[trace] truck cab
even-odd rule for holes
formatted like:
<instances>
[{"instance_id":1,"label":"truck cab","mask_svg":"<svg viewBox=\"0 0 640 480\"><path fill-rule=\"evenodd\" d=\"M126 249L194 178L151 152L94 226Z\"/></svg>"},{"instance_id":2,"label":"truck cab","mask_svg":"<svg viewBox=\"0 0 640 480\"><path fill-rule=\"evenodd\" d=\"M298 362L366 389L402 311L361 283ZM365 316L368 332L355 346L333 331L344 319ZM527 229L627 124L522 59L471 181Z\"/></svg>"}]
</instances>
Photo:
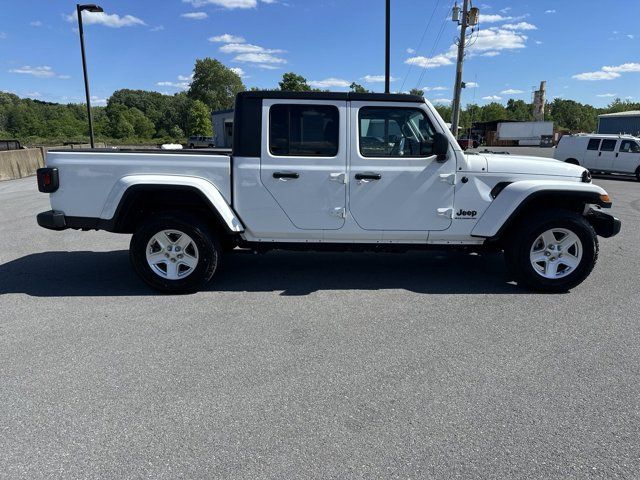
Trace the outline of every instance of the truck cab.
<instances>
[{"instance_id":1,"label":"truck cab","mask_svg":"<svg viewBox=\"0 0 640 480\"><path fill-rule=\"evenodd\" d=\"M219 152L99 151L50 152L38 177L41 190L50 193L52 210L38 215L39 224L47 228L101 229L132 234L131 255L135 269L146 282L160 291L177 292L197 290L214 275L221 254L240 248L263 252L273 249L406 250L412 248L504 249L510 268L522 283L548 292L565 290L579 284L594 267L598 238L617 234L621 222L601 209L612 206L606 191L591 183L590 174L582 167L543 158L464 153L433 106L421 97L408 95L311 92L249 92L240 93L236 99L233 148L228 156ZM565 254L556 255L554 248L565 249Z\"/></svg>"}]
</instances>

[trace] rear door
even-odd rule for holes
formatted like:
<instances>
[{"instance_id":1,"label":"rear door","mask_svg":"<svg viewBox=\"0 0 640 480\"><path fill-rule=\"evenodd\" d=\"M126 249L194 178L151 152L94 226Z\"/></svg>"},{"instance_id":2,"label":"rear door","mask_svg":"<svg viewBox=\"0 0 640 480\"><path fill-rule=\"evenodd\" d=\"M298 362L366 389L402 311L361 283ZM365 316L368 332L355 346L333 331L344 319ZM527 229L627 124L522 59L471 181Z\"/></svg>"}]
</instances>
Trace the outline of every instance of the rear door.
<instances>
[{"instance_id":1,"label":"rear door","mask_svg":"<svg viewBox=\"0 0 640 480\"><path fill-rule=\"evenodd\" d=\"M640 165L640 143L635 140L622 140L619 149L619 151L614 161L613 168L614 171L625 173L635 173Z\"/></svg>"},{"instance_id":2,"label":"rear door","mask_svg":"<svg viewBox=\"0 0 640 480\"><path fill-rule=\"evenodd\" d=\"M596 169L600 169L604 170L609 171L614 169L614 161L616 157L616 147L619 141L616 139L603 139L601 144L600 149L596 163Z\"/></svg>"},{"instance_id":3,"label":"rear door","mask_svg":"<svg viewBox=\"0 0 640 480\"><path fill-rule=\"evenodd\" d=\"M453 207L454 193L455 160L451 158L441 164L430 151L434 130L426 108L410 107L406 105L385 103L378 106L359 102L351 102L351 119L352 141L350 159L349 186L349 209L356 223L364 230L409 231L435 231L448 229L451 224L450 212Z\"/></svg>"},{"instance_id":4,"label":"rear door","mask_svg":"<svg viewBox=\"0 0 640 480\"><path fill-rule=\"evenodd\" d=\"M344 225L346 202L346 184L345 180L347 159L347 101L279 100L264 100L263 105L263 138L268 143L262 150L260 180L296 228L307 230L337 230Z\"/></svg>"},{"instance_id":5,"label":"rear door","mask_svg":"<svg viewBox=\"0 0 640 480\"><path fill-rule=\"evenodd\" d=\"M584 159L580 164L586 168L591 169L595 169L600 147L601 139L597 138L592 138L588 140L586 152L584 154Z\"/></svg>"}]
</instances>

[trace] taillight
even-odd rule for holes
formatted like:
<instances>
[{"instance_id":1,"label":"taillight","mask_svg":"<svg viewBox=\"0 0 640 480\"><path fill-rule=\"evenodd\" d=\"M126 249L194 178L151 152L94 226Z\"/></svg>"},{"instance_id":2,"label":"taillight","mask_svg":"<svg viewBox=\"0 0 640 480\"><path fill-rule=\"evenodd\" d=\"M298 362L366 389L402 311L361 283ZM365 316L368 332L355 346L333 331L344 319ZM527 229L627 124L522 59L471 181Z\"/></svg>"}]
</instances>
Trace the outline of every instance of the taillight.
<instances>
[{"instance_id":1,"label":"taillight","mask_svg":"<svg viewBox=\"0 0 640 480\"><path fill-rule=\"evenodd\" d=\"M59 187L59 177L57 168L41 168L37 170L37 176L38 188L40 192L47 193L51 193L56 191Z\"/></svg>"}]
</instances>

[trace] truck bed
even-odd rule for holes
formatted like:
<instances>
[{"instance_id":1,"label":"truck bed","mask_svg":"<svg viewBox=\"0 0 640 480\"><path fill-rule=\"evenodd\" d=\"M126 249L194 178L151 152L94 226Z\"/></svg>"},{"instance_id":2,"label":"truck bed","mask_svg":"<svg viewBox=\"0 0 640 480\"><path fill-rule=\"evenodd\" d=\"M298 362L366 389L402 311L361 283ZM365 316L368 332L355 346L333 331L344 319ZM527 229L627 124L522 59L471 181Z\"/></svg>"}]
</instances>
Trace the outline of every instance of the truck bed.
<instances>
[{"instance_id":1,"label":"truck bed","mask_svg":"<svg viewBox=\"0 0 640 480\"><path fill-rule=\"evenodd\" d=\"M60 188L50 196L53 210L64 212L65 216L110 219L113 215L115 207L126 188L127 178L145 176L169 176L174 175L203 179L215 186L227 203L231 202L230 170L231 166L230 155L218 153L221 149L173 151L169 150L101 149L80 149L76 150L52 150L47 153L46 163L48 167L54 167L58 169Z\"/></svg>"}]
</instances>

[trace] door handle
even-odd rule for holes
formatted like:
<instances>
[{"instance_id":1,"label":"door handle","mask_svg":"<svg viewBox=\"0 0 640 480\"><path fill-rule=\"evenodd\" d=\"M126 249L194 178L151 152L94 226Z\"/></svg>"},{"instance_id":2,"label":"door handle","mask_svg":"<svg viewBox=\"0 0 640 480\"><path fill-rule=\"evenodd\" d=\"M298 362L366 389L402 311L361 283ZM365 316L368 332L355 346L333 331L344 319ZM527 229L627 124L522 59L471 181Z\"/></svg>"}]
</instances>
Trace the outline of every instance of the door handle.
<instances>
[{"instance_id":1,"label":"door handle","mask_svg":"<svg viewBox=\"0 0 640 480\"><path fill-rule=\"evenodd\" d=\"M619 155L619 153L616 153L615 156L617 159Z\"/></svg>"},{"instance_id":2,"label":"door handle","mask_svg":"<svg viewBox=\"0 0 640 480\"><path fill-rule=\"evenodd\" d=\"M602 153L603 152L599 152L598 156L600 157Z\"/></svg>"},{"instance_id":3,"label":"door handle","mask_svg":"<svg viewBox=\"0 0 640 480\"><path fill-rule=\"evenodd\" d=\"M361 180L370 181L376 181L381 180L382 176L381 174L375 173L359 173L355 175L355 180L356 180L363 181Z\"/></svg>"},{"instance_id":4,"label":"door handle","mask_svg":"<svg viewBox=\"0 0 640 480\"><path fill-rule=\"evenodd\" d=\"M274 172L273 174L273 178L277 179L286 180L294 179L298 179L300 175L298 173L294 172Z\"/></svg>"}]
</instances>

